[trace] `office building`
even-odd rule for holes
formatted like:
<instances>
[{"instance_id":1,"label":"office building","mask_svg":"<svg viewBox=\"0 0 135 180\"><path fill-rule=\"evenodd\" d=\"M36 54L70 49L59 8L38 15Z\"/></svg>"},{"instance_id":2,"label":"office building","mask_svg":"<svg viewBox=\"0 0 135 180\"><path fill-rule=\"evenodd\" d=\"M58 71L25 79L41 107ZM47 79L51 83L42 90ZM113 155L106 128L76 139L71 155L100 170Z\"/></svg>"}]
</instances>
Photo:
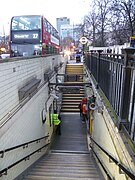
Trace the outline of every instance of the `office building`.
<instances>
[{"instance_id":1,"label":"office building","mask_svg":"<svg viewBox=\"0 0 135 180\"><path fill-rule=\"evenodd\" d=\"M60 30L60 38L63 39L67 37L69 37L73 39L75 44L81 37L82 33L81 34L81 29L80 25L71 25L67 24L69 25L61 25Z\"/></svg>"},{"instance_id":2,"label":"office building","mask_svg":"<svg viewBox=\"0 0 135 180\"><path fill-rule=\"evenodd\" d=\"M66 17L59 17L61 18L57 18L56 21L57 29L59 33L60 36L60 29L61 25L66 25L70 24L70 19Z\"/></svg>"}]
</instances>

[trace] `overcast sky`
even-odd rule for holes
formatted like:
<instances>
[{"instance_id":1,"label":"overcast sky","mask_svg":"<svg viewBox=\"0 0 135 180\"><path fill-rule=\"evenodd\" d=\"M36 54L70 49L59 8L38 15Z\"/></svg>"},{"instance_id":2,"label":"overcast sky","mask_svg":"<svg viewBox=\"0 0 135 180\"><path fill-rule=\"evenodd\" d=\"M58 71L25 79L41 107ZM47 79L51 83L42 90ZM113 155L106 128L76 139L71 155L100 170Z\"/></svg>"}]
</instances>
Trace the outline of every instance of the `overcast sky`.
<instances>
[{"instance_id":1,"label":"overcast sky","mask_svg":"<svg viewBox=\"0 0 135 180\"><path fill-rule=\"evenodd\" d=\"M73 24L81 23L85 14L86 16L89 9L91 0L35 0L0 0L0 35L3 31L3 24L5 29L6 34L8 33L9 29L9 23L12 16L19 15L27 15L31 14L32 15L37 14L44 15L53 26L56 27L56 18L62 17L66 17L70 18L70 20L71 24L75 23Z\"/></svg>"}]
</instances>

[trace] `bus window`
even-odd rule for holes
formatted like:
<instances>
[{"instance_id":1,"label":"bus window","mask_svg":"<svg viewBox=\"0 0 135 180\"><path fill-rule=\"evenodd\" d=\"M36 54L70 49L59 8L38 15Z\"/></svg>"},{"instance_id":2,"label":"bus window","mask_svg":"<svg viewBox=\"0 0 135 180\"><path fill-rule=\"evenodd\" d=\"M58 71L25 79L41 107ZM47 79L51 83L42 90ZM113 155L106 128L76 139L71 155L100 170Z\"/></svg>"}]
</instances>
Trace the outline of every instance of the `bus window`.
<instances>
[{"instance_id":1,"label":"bus window","mask_svg":"<svg viewBox=\"0 0 135 180\"><path fill-rule=\"evenodd\" d=\"M51 33L51 26L49 22L48 23L48 32Z\"/></svg>"},{"instance_id":2,"label":"bus window","mask_svg":"<svg viewBox=\"0 0 135 180\"><path fill-rule=\"evenodd\" d=\"M13 17L12 24L12 30L28 30L41 29L41 16L36 16L32 15L34 16L22 16L18 17L20 16Z\"/></svg>"},{"instance_id":3,"label":"bus window","mask_svg":"<svg viewBox=\"0 0 135 180\"><path fill-rule=\"evenodd\" d=\"M44 24L45 22L45 28L48 33L48 23L46 19L45 18Z\"/></svg>"}]
</instances>

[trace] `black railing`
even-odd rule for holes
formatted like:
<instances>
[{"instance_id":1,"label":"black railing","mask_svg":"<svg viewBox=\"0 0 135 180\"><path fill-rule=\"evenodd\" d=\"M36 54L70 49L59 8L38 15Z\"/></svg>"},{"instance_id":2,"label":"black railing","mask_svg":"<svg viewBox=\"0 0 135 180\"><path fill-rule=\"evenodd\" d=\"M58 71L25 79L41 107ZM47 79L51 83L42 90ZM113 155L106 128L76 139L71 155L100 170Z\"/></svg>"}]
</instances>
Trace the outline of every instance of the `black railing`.
<instances>
[{"instance_id":1,"label":"black railing","mask_svg":"<svg viewBox=\"0 0 135 180\"><path fill-rule=\"evenodd\" d=\"M135 175L131 172L123 165L110 154L102 147L91 137L90 138L93 143L94 141L94 145L95 143L97 147L98 146L100 149L101 150L114 162L118 167L119 165L119 168L123 170L123 172L127 175L132 179L134 180L135 179ZM95 153L97 158L98 157L92 146L91 144L90 146L91 148L94 153L94 155ZM101 161L98 161L102 164L102 168L103 167L103 165ZM103 168L104 170L105 168L106 167ZM110 174L108 173L107 173L108 175ZM111 178L111 176L108 177Z\"/></svg>"},{"instance_id":2,"label":"black railing","mask_svg":"<svg viewBox=\"0 0 135 180\"><path fill-rule=\"evenodd\" d=\"M87 68L90 72L92 74L91 78L92 77L97 88L98 90L99 88L99 94L102 90L102 94L104 94L109 102L111 107L112 107L116 115L118 120L117 124L121 126L121 124L123 124L131 136L132 140L134 140L135 135L134 118L133 113L135 109L135 106L133 106L135 100L133 92L132 88L133 89L135 89L134 79L135 67L135 54L134 56L129 53L131 53L130 49L126 49L124 50L124 54L105 54L100 51L94 52L92 51L86 54L85 55L85 63Z\"/></svg>"},{"instance_id":3,"label":"black railing","mask_svg":"<svg viewBox=\"0 0 135 180\"><path fill-rule=\"evenodd\" d=\"M12 164L5 168L0 171L0 176L5 175L7 175L7 170L13 167L18 164L24 160L26 160L30 158L30 156L31 156L37 152L40 152L41 150L42 149L50 144L50 142L48 142L48 143L41 147L35 151L26 156ZM49 135L45 136L44 137L33 140L19 145L13 147L0 151L0 154L2 154L1 158L5 157L4 156L4 153L10 151L11 151L18 148L26 146L28 146L28 144L30 144L34 142L38 142L43 139L47 139L45 138L49 137Z\"/></svg>"},{"instance_id":4,"label":"black railing","mask_svg":"<svg viewBox=\"0 0 135 180\"><path fill-rule=\"evenodd\" d=\"M82 86L89 85L91 87L92 86L91 82L85 82L87 83L83 82L70 82L68 83L64 82L62 83L49 83L49 86L55 86L53 85L58 86L66 86L64 87L71 86Z\"/></svg>"},{"instance_id":5,"label":"black railing","mask_svg":"<svg viewBox=\"0 0 135 180\"><path fill-rule=\"evenodd\" d=\"M81 77L82 79L84 75L85 76L87 74L57 74L57 78L59 76L63 76L64 77L64 81L76 81L74 82L78 81L76 82L80 81Z\"/></svg>"},{"instance_id":6,"label":"black railing","mask_svg":"<svg viewBox=\"0 0 135 180\"><path fill-rule=\"evenodd\" d=\"M4 156L2 155L6 152L11 151L18 148L25 146L28 146L26 145L30 144L34 142L37 142L43 139L45 139L50 136L48 135L46 136L45 136L41 138L36 139L22 144L16 146L3 150L0 151L0 155L1 153L3 158Z\"/></svg>"}]
</instances>

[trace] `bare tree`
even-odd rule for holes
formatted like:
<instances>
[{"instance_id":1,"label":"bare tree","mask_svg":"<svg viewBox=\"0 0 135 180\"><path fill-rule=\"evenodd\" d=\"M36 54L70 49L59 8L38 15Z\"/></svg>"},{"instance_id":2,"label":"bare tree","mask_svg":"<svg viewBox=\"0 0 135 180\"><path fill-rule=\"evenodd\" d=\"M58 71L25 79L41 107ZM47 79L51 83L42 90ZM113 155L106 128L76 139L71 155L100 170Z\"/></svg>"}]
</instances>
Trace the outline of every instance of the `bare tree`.
<instances>
[{"instance_id":1,"label":"bare tree","mask_svg":"<svg viewBox=\"0 0 135 180\"><path fill-rule=\"evenodd\" d=\"M74 40L73 38L69 36L70 37L65 37L65 38L61 40L61 50L62 48L65 49L70 49L71 44L75 41Z\"/></svg>"},{"instance_id":2,"label":"bare tree","mask_svg":"<svg viewBox=\"0 0 135 180\"><path fill-rule=\"evenodd\" d=\"M96 46L106 46L111 44L112 43L111 34L112 30L111 25L112 17L111 17L112 15L110 10L112 6L111 7L112 3L111 0L93 0L93 2L91 2L91 10L87 16L85 16L85 22L87 29L87 30L89 33L90 40L92 41L91 45Z\"/></svg>"},{"instance_id":3,"label":"bare tree","mask_svg":"<svg viewBox=\"0 0 135 180\"><path fill-rule=\"evenodd\" d=\"M126 33L128 37L131 36L135 35L135 1L133 0L115 0L113 3L112 8L114 15L118 20L119 18L119 22L123 22L118 25L122 26L120 25L123 24L122 29L123 27L124 33L124 34Z\"/></svg>"},{"instance_id":4,"label":"bare tree","mask_svg":"<svg viewBox=\"0 0 135 180\"><path fill-rule=\"evenodd\" d=\"M122 14L119 13L119 11L116 11L114 12L112 7L111 12L112 12L111 21L111 27L112 31L111 36L112 42L111 40L111 45L117 44L120 45L126 43L124 42L128 42L129 39L128 38L127 33L125 33L127 28L126 27L126 23L124 22L127 22L126 18L124 18Z\"/></svg>"},{"instance_id":5,"label":"bare tree","mask_svg":"<svg viewBox=\"0 0 135 180\"><path fill-rule=\"evenodd\" d=\"M107 35L107 33L110 29L109 30L110 22L110 10L111 0L94 0L95 5L97 6L98 14L98 26L97 24L98 34L100 35L98 39L99 39L101 44L99 45L103 46L106 46L106 38L109 38L105 36Z\"/></svg>"},{"instance_id":6,"label":"bare tree","mask_svg":"<svg viewBox=\"0 0 135 180\"><path fill-rule=\"evenodd\" d=\"M131 36L135 36L135 0L93 0L91 3L91 10L87 16L85 16L84 21L84 26L87 30L88 36L91 41L93 46L104 46L118 44L124 44L125 42L129 42L129 37Z\"/></svg>"},{"instance_id":7,"label":"bare tree","mask_svg":"<svg viewBox=\"0 0 135 180\"><path fill-rule=\"evenodd\" d=\"M94 0L92 4L91 2L91 10L87 16L85 16L85 22L87 29L89 33L90 38L92 41L92 45L95 46L106 46L107 44L106 40L108 35L108 33L107 33L110 29L109 30L110 20L110 8L111 0Z\"/></svg>"},{"instance_id":8,"label":"bare tree","mask_svg":"<svg viewBox=\"0 0 135 180\"><path fill-rule=\"evenodd\" d=\"M87 30L87 38L91 41L91 45L96 46L96 32L98 21L97 22L98 17L97 19L98 16L96 10L95 12L95 7L93 4L91 12L90 11L88 15L84 17L84 21L85 27Z\"/></svg>"}]
</instances>

